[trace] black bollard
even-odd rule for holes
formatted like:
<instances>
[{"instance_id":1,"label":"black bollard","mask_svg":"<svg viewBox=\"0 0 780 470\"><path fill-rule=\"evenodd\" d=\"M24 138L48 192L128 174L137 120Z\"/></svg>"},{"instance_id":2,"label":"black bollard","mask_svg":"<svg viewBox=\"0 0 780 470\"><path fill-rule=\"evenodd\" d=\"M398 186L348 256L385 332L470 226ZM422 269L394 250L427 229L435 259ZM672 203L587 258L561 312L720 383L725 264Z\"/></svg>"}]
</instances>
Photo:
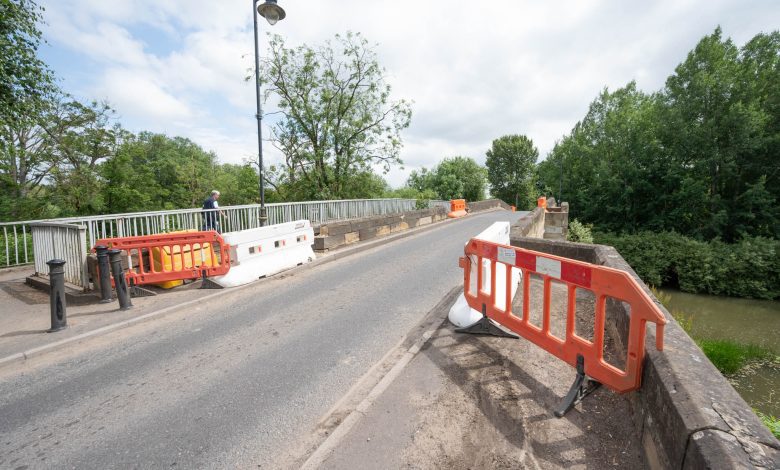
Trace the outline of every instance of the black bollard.
<instances>
[{"instance_id":1,"label":"black bollard","mask_svg":"<svg viewBox=\"0 0 780 470\"><path fill-rule=\"evenodd\" d=\"M100 303L108 303L112 302L112 294L110 266L109 261L108 248L104 245L99 245L95 247L96 249L100 279L101 295L101 299Z\"/></svg>"},{"instance_id":2,"label":"black bollard","mask_svg":"<svg viewBox=\"0 0 780 470\"><path fill-rule=\"evenodd\" d=\"M111 267L118 300L119 300L120 310L126 310L131 309L132 305L123 269L121 263L121 250L116 249L112 249L108 251L110 259Z\"/></svg>"},{"instance_id":3,"label":"black bollard","mask_svg":"<svg viewBox=\"0 0 780 470\"><path fill-rule=\"evenodd\" d=\"M57 332L67 327L66 304L64 278L64 270L65 260L54 259L47 262L49 267L50 293L51 328L47 332Z\"/></svg>"}]
</instances>

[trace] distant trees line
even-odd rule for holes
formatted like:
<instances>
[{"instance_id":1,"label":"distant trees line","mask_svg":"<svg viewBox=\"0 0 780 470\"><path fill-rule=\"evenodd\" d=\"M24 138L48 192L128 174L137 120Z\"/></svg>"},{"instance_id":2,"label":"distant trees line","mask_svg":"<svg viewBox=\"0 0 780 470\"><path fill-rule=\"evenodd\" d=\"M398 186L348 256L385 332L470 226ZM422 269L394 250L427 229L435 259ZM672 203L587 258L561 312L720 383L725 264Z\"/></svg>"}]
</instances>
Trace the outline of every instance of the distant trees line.
<instances>
[{"instance_id":1,"label":"distant trees line","mask_svg":"<svg viewBox=\"0 0 780 470\"><path fill-rule=\"evenodd\" d=\"M724 36L720 27L700 41L666 81L664 88L654 93L640 92L634 82L614 91L604 90L591 104L587 113L538 166L540 189L558 195L560 185L563 189L562 198L570 202L573 217L592 224L600 231L635 233L642 231L673 231L700 240L720 239L729 243L751 236L778 238L780 234L780 85L780 33L758 34L740 48Z\"/></svg>"},{"instance_id":2,"label":"distant trees line","mask_svg":"<svg viewBox=\"0 0 780 470\"><path fill-rule=\"evenodd\" d=\"M400 165L401 133L411 122L411 106L406 100L394 100L373 48L360 34L340 35L320 46L287 47L280 36L271 37L271 52L260 70L265 91L278 99L279 110L270 139L285 157L281 163L266 168L267 201L351 198L394 197L480 200L492 194L521 209L530 208L537 195L546 194L571 202L572 218L594 225L598 232L627 233L673 231L696 240L720 239L728 243L755 236L779 238L780 157L780 33L759 34L739 48L718 29L702 39L656 93L644 93L632 82L614 91L605 89L591 104L586 115L555 146L542 162L532 139L519 133L496 138L487 150L485 167L466 155L446 158L433 167L413 170L403 188L392 190L380 173ZM148 132L133 134L123 129L107 103L82 103L58 89L53 72L38 57L42 11L32 0L12 0L2 3L0 50L0 221L198 206L210 189L220 188L223 204L258 203L257 165L253 163L226 164L191 140Z\"/></svg>"}]
</instances>

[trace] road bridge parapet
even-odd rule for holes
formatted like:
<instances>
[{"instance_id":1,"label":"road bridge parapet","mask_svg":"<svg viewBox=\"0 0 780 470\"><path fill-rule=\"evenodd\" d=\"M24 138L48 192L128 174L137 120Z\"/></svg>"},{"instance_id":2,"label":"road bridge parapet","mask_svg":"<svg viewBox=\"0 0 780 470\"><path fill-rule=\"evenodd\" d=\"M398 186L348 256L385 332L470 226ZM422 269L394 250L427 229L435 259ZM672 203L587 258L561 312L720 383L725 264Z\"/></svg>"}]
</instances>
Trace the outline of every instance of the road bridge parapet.
<instances>
[{"instance_id":1,"label":"road bridge parapet","mask_svg":"<svg viewBox=\"0 0 780 470\"><path fill-rule=\"evenodd\" d=\"M632 414L630 418L641 437L645 460L650 468L780 468L780 443L761 422L752 410L654 296L614 247L529 238L522 235L536 219L530 217L519 221L512 234L511 245L519 247L623 270L635 278L665 315L669 323L664 334L665 347L663 351L647 349L641 389L628 395ZM628 312L620 302L610 302L607 306L606 334L624 351L629 321ZM648 345L655 342L655 332L648 328Z\"/></svg>"}]
</instances>

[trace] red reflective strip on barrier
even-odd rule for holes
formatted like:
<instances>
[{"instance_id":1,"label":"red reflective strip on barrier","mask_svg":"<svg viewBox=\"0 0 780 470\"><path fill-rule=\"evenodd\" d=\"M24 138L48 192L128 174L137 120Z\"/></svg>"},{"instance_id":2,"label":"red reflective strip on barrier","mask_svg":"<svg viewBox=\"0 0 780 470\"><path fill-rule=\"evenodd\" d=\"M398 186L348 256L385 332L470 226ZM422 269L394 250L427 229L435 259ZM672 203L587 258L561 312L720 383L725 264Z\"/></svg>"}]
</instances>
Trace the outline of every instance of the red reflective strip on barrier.
<instances>
[{"instance_id":1,"label":"red reflective strip on barrier","mask_svg":"<svg viewBox=\"0 0 780 470\"><path fill-rule=\"evenodd\" d=\"M591 276L592 270L586 267L575 265L568 263L563 263L561 270L561 280L569 282L582 287L589 288L591 287Z\"/></svg>"}]
</instances>

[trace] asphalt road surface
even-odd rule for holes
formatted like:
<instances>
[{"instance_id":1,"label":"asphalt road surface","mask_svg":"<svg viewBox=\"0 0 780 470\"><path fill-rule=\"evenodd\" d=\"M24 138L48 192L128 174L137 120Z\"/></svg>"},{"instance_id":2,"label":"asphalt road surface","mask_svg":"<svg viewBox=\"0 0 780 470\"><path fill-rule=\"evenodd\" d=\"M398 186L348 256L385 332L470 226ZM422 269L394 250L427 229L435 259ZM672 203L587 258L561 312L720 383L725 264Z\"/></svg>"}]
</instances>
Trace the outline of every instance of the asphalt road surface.
<instances>
[{"instance_id":1,"label":"asphalt road surface","mask_svg":"<svg viewBox=\"0 0 780 470\"><path fill-rule=\"evenodd\" d=\"M463 277L457 262L466 240L499 219L514 222L521 214L500 211L473 215L373 249L309 269L259 282L256 286L217 297L198 306L80 346L56 360L20 367L20 371L5 372L0 383L0 468L204 468L227 467L275 468L278 458L308 434L319 419Z\"/></svg>"}]
</instances>

